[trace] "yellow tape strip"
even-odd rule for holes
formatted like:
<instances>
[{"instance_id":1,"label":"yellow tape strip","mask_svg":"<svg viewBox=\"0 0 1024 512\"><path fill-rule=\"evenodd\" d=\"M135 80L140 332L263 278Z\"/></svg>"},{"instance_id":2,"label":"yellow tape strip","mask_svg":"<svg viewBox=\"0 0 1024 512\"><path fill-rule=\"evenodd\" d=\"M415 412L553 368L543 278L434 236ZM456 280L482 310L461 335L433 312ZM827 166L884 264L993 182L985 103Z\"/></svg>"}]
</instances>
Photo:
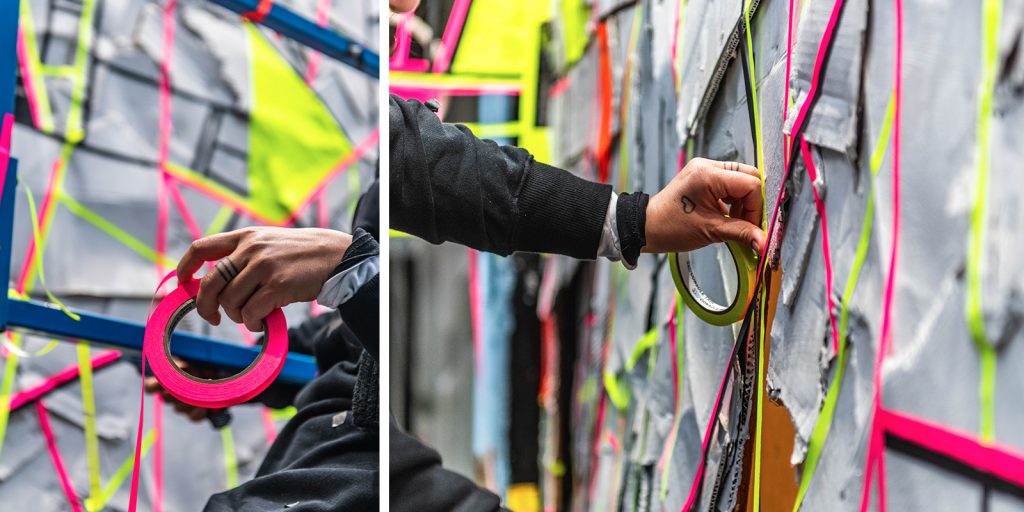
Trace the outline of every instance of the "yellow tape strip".
<instances>
[{"instance_id":1,"label":"yellow tape strip","mask_svg":"<svg viewBox=\"0 0 1024 512\"><path fill-rule=\"evenodd\" d=\"M84 431L89 479L89 490L90 496L97 496L101 494L101 471L99 455L99 447L96 422L95 396L93 382L92 364L88 343L78 342L76 347L77 351L84 421Z\"/></svg>"}]
</instances>

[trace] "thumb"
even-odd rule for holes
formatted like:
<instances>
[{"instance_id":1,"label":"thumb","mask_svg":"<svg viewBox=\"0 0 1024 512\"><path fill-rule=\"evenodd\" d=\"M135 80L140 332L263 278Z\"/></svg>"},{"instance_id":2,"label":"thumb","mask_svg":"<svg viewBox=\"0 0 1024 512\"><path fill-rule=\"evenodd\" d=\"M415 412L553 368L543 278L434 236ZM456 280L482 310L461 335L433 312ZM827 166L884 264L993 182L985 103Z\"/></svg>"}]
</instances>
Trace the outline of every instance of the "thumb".
<instances>
[{"instance_id":1,"label":"thumb","mask_svg":"<svg viewBox=\"0 0 1024 512\"><path fill-rule=\"evenodd\" d=\"M744 220L728 217L724 217L717 228L717 232L720 238L726 242L735 242L750 248L759 253L764 246L766 238L765 232L756 225Z\"/></svg>"}]
</instances>

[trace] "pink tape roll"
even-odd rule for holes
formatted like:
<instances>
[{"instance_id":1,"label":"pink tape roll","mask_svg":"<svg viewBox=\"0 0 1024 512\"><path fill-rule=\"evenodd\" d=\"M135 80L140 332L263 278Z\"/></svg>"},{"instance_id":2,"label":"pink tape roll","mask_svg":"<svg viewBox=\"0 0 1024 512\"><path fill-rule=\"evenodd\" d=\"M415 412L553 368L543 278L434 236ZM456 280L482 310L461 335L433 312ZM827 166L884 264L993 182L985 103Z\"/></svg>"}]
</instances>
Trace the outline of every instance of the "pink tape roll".
<instances>
[{"instance_id":1,"label":"pink tape roll","mask_svg":"<svg viewBox=\"0 0 1024 512\"><path fill-rule=\"evenodd\" d=\"M182 284L161 300L148 320L145 333L143 350L145 358L161 386L177 399L194 406L214 409L223 408L250 400L267 388L280 372L285 362L288 348L287 324L283 313L279 308L272 311L264 321L266 336L262 351L253 363L239 374L221 379L204 379L193 376L180 369L171 359L169 347L171 334L176 324L195 307L195 298L199 289L199 280L194 280Z\"/></svg>"}]
</instances>

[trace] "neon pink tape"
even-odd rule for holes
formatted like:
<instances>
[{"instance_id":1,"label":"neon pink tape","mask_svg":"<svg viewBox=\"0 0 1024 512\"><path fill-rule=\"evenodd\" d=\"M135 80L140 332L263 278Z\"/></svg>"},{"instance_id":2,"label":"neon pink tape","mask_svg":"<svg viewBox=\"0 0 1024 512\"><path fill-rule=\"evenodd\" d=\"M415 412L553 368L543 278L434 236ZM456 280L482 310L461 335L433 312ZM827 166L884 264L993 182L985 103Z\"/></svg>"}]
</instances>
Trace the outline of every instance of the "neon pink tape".
<instances>
[{"instance_id":1,"label":"neon pink tape","mask_svg":"<svg viewBox=\"0 0 1024 512\"><path fill-rule=\"evenodd\" d=\"M837 354L839 349L839 337L833 299L833 269L830 254L830 247L827 218L825 205L813 183L817 180L817 174L812 155L806 142L801 135L800 140L801 150L808 173L808 177L811 181L811 187L816 208L819 215L822 233L822 249L826 278L826 302L830 319L833 342L833 354Z\"/></svg>"},{"instance_id":2,"label":"neon pink tape","mask_svg":"<svg viewBox=\"0 0 1024 512\"><path fill-rule=\"evenodd\" d=\"M47 411L42 401L36 403L36 409L39 420L40 426L46 440L47 448L61 484L61 486L73 512L82 512L81 505L56 444L54 433L50 424Z\"/></svg>"},{"instance_id":3,"label":"neon pink tape","mask_svg":"<svg viewBox=\"0 0 1024 512\"><path fill-rule=\"evenodd\" d=\"M23 390L12 397L10 407L12 411L44 396L62 385L75 381L79 375L79 365L75 363L47 378L42 382L34 387ZM91 360L92 369L97 369L108 365L119 359L121 354L115 350L111 350L99 354Z\"/></svg>"},{"instance_id":4,"label":"neon pink tape","mask_svg":"<svg viewBox=\"0 0 1024 512\"><path fill-rule=\"evenodd\" d=\"M2 122L2 127L0 127L0 194L2 194L6 180L7 173L10 156L10 149L14 118L11 113L5 113Z\"/></svg>"},{"instance_id":5,"label":"neon pink tape","mask_svg":"<svg viewBox=\"0 0 1024 512\"><path fill-rule=\"evenodd\" d=\"M469 8L472 0L455 0L438 49L434 64L433 73L444 73L448 71L454 54L455 49L461 36Z\"/></svg>"},{"instance_id":6,"label":"neon pink tape","mask_svg":"<svg viewBox=\"0 0 1024 512\"><path fill-rule=\"evenodd\" d=\"M884 445L882 441L882 426L880 418L883 412L882 403L882 366L891 342L891 321L894 298L895 275L897 262L900 228L900 208L901 121L903 29L902 0L895 0L896 18L896 32L893 137L893 184L892 237L889 266L885 286L880 337L873 373L873 417L871 426L872 430L867 455L860 510L865 512L869 505L873 464L878 463L879 495L879 510L883 512L886 507L885 502Z\"/></svg>"},{"instance_id":7,"label":"neon pink tape","mask_svg":"<svg viewBox=\"0 0 1024 512\"><path fill-rule=\"evenodd\" d=\"M35 81L38 77L34 76L29 65L29 58L26 47L24 30L19 22L17 50L20 71L22 75L26 97L29 105L30 114L33 120L33 126L40 130L43 123L39 106L39 100L36 95L37 89L35 85Z\"/></svg>"},{"instance_id":8,"label":"neon pink tape","mask_svg":"<svg viewBox=\"0 0 1024 512\"><path fill-rule=\"evenodd\" d=\"M811 104L819 86L820 74L825 58L827 51L828 43L831 39L843 5L843 0L836 0L827 25L818 48L813 72L810 87L793 125L795 131L799 130L809 112Z\"/></svg>"},{"instance_id":9,"label":"neon pink tape","mask_svg":"<svg viewBox=\"0 0 1024 512\"><path fill-rule=\"evenodd\" d=\"M968 434L904 413L883 409L879 410L879 421L886 432L894 436L909 440L934 452L947 456L1024 488L1024 453L1017 452L1008 447L992 444L985 444Z\"/></svg>"},{"instance_id":10,"label":"neon pink tape","mask_svg":"<svg viewBox=\"0 0 1024 512\"><path fill-rule=\"evenodd\" d=\"M176 398L193 406L217 409L227 407L250 400L267 388L282 370L287 354L288 346L287 327L284 315L280 309L276 309L264 320L267 334L263 352L251 366L237 375L224 379L211 380L195 378L180 370L171 360L165 347L167 334L175 317L194 300L199 290L199 280L193 280L182 284L162 299L155 309L146 326L143 353L153 373L163 388Z\"/></svg>"}]
</instances>

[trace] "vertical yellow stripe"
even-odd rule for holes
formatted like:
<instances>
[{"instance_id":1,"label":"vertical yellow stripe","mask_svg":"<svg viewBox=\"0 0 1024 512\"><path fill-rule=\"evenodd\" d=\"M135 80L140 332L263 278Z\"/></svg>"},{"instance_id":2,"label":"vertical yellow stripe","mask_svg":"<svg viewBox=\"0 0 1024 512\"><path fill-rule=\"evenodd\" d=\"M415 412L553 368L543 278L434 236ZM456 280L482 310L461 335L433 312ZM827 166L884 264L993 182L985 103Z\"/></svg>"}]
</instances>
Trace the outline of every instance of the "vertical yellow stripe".
<instances>
[{"instance_id":1,"label":"vertical yellow stripe","mask_svg":"<svg viewBox=\"0 0 1024 512\"><path fill-rule=\"evenodd\" d=\"M96 421L95 396L93 382L92 364L90 356L89 345L83 342L78 342L76 347L77 351L84 421L84 431L89 479L89 496L97 496L101 494L101 472L99 454L99 450Z\"/></svg>"}]
</instances>

